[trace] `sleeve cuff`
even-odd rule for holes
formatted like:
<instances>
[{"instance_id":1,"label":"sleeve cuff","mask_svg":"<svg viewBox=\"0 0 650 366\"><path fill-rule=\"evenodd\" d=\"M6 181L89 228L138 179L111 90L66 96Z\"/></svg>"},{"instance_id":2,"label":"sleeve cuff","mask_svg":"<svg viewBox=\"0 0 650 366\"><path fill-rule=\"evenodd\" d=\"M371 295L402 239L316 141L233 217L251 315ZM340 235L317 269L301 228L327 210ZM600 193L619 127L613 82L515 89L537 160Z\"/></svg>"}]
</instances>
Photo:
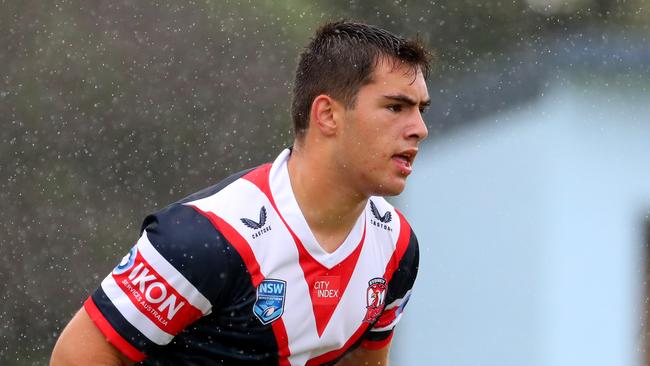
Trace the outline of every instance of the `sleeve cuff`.
<instances>
[{"instance_id":1,"label":"sleeve cuff","mask_svg":"<svg viewBox=\"0 0 650 366\"><path fill-rule=\"evenodd\" d=\"M112 345L134 362L140 362L146 358L145 354L134 347L120 335L106 319L97 307L90 296L84 303L84 308L92 320Z\"/></svg>"},{"instance_id":2,"label":"sleeve cuff","mask_svg":"<svg viewBox=\"0 0 650 366\"><path fill-rule=\"evenodd\" d=\"M387 346L391 341L393 336L393 332L391 331L387 337L381 340L363 340L360 346L362 348L368 350L378 350L383 348Z\"/></svg>"}]
</instances>

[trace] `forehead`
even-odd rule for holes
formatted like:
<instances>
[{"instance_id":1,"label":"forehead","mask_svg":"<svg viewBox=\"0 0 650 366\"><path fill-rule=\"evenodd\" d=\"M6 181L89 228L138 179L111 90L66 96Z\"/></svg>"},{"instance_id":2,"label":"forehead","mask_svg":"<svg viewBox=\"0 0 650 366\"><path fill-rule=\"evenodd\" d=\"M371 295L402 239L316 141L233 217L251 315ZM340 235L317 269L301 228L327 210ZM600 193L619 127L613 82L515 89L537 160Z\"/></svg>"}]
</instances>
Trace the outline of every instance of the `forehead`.
<instances>
[{"instance_id":1,"label":"forehead","mask_svg":"<svg viewBox=\"0 0 650 366\"><path fill-rule=\"evenodd\" d=\"M401 93L411 97L415 100L423 101L428 99L428 93L425 80L421 70L419 68L415 69L410 65L403 64L398 61L385 59L378 61L372 74L372 79L370 83L361 88L360 92L365 90L366 93L373 93L388 94Z\"/></svg>"}]
</instances>

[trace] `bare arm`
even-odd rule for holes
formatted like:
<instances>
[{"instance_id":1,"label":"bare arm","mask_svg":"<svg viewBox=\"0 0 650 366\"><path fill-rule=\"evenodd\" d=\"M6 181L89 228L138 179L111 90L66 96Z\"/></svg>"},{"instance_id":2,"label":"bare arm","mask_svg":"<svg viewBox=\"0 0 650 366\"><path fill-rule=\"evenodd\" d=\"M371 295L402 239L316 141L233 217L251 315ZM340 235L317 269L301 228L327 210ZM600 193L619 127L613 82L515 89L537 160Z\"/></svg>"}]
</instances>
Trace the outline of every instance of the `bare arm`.
<instances>
[{"instance_id":1,"label":"bare arm","mask_svg":"<svg viewBox=\"0 0 650 366\"><path fill-rule=\"evenodd\" d=\"M129 366L135 363L129 359L108 342L106 338L92 321L86 311L82 307L75 315L62 332L54 348L50 362L50 366L73 366L80 365L115 366Z\"/></svg>"},{"instance_id":2,"label":"bare arm","mask_svg":"<svg viewBox=\"0 0 650 366\"><path fill-rule=\"evenodd\" d=\"M359 347L347 355L336 364L336 366L366 366L364 365L373 366L388 366L388 356L390 347L390 343L383 348L375 350L369 350Z\"/></svg>"}]
</instances>

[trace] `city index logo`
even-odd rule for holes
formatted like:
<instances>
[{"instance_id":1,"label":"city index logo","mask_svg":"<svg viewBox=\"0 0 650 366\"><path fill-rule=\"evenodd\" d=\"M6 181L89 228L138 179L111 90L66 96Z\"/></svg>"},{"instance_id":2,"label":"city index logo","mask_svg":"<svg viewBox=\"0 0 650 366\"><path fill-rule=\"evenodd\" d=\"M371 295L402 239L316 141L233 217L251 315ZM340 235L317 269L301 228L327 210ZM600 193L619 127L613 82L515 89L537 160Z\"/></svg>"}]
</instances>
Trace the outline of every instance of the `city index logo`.
<instances>
[{"instance_id":1,"label":"city index logo","mask_svg":"<svg viewBox=\"0 0 650 366\"><path fill-rule=\"evenodd\" d=\"M113 273L119 285L131 298L135 305L142 309L158 320L161 324L166 326L174 317L187 303L181 300L170 290L169 285L159 278L156 273L147 268L141 257L136 259L137 250L133 250L126 256L130 257L125 261L131 269L118 265Z\"/></svg>"},{"instance_id":2,"label":"city index logo","mask_svg":"<svg viewBox=\"0 0 650 366\"><path fill-rule=\"evenodd\" d=\"M257 222L251 219L245 218L240 218L241 222L246 226L256 231L252 234L252 238L254 239L269 231L272 229L270 225L265 227L267 219L267 213L266 209L263 205L260 210L259 217L259 221Z\"/></svg>"}]
</instances>

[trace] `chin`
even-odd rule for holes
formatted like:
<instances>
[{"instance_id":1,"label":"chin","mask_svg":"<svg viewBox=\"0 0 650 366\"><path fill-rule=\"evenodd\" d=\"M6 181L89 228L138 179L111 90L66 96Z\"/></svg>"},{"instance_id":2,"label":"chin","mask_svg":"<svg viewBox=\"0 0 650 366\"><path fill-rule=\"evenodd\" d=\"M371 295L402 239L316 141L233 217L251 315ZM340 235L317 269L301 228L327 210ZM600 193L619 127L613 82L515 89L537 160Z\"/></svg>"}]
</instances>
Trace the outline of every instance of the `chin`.
<instances>
[{"instance_id":1,"label":"chin","mask_svg":"<svg viewBox=\"0 0 650 366\"><path fill-rule=\"evenodd\" d=\"M405 187L405 181L400 182L394 182L391 184L384 184L380 185L378 189L372 195L379 196L396 196L400 194L404 191Z\"/></svg>"},{"instance_id":2,"label":"chin","mask_svg":"<svg viewBox=\"0 0 650 366\"><path fill-rule=\"evenodd\" d=\"M386 192L387 193L382 196L396 196L402 193L404 189L404 187L390 191Z\"/></svg>"}]
</instances>

